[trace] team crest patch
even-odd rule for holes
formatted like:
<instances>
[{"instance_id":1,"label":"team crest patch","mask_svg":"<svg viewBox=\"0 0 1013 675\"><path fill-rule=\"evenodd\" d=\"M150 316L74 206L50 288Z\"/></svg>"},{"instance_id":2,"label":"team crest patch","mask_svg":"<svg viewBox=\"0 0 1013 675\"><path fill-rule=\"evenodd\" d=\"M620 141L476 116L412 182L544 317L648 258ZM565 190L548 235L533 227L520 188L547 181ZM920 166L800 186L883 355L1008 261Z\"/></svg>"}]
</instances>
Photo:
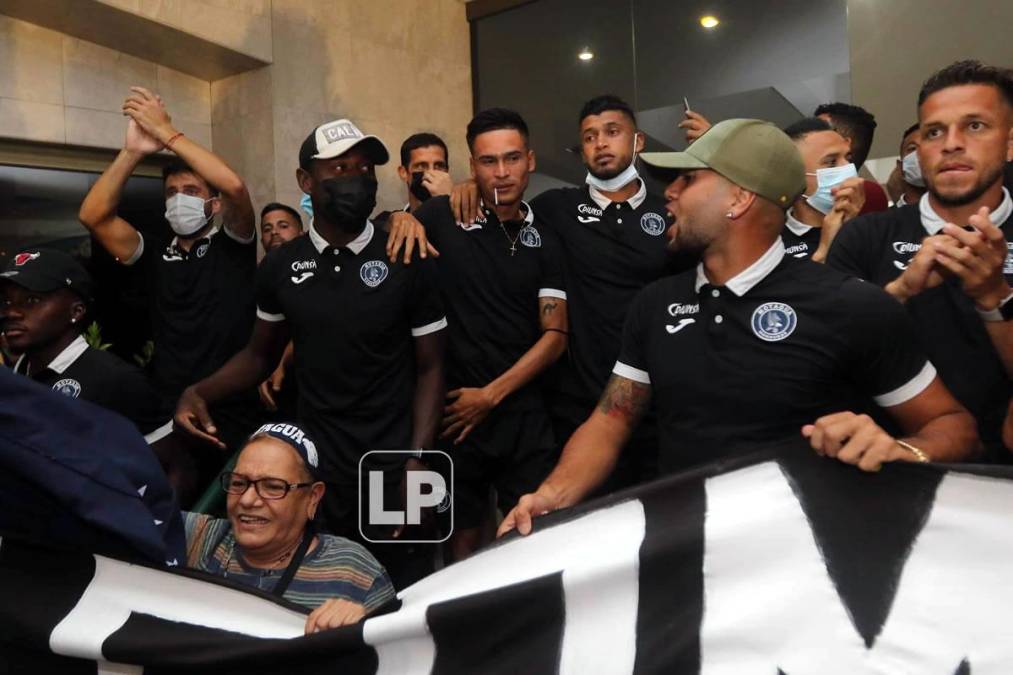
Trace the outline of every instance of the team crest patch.
<instances>
[{"instance_id":1,"label":"team crest patch","mask_svg":"<svg viewBox=\"0 0 1013 675\"><path fill-rule=\"evenodd\" d=\"M54 391L72 398L77 398L80 394L82 389L80 383L73 379L64 379L55 383L52 388Z\"/></svg>"},{"instance_id":2,"label":"team crest patch","mask_svg":"<svg viewBox=\"0 0 1013 675\"><path fill-rule=\"evenodd\" d=\"M536 228L529 225L521 229L518 234L519 240L522 245L532 248L540 248L542 241L540 235Z\"/></svg>"},{"instance_id":3,"label":"team crest patch","mask_svg":"<svg viewBox=\"0 0 1013 675\"><path fill-rule=\"evenodd\" d=\"M364 263L360 269L360 277L367 286L372 288L377 286L387 278L389 271L387 266L383 261L375 260Z\"/></svg>"},{"instance_id":4,"label":"team crest patch","mask_svg":"<svg viewBox=\"0 0 1013 675\"><path fill-rule=\"evenodd\" d=\"M648 212L643 215L640 222L642 230L646 233L653 236L660 236L666 229L666 220L660 215L653 212Z\"/></svg>"},{"instance_id":5,"label":"team crest patch","mask_svg":"<svg viewBox=\"0 0 1013 675\"><path fill-rule=\"evenodd\" d=\"M752 316L751 323L754 334L762 340L770 342L783 340L792 334L797 324L797 317L795 311L788 304L773 302L761 305L755 310Z\"/></svg>"}]
</instances>

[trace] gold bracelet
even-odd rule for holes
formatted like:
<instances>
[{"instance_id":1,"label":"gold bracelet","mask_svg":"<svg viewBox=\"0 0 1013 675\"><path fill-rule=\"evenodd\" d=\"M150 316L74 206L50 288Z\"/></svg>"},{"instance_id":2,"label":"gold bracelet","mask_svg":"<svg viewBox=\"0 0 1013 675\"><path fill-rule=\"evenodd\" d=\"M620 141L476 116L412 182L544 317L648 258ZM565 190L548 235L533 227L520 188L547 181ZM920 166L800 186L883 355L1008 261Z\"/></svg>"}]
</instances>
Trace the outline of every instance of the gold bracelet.
<instances>
[{"instance_id":1,"label":"gold bracelet","mask_svg":"<svg viewBox=\"0 0 1013 675\"><path fill-rule=\"evenodd\" d=\"M919 463L928 463L932 461L927 454L922 450L900 439L895 439L896 443L913 454Z\"/></svg>"}]
</instances>

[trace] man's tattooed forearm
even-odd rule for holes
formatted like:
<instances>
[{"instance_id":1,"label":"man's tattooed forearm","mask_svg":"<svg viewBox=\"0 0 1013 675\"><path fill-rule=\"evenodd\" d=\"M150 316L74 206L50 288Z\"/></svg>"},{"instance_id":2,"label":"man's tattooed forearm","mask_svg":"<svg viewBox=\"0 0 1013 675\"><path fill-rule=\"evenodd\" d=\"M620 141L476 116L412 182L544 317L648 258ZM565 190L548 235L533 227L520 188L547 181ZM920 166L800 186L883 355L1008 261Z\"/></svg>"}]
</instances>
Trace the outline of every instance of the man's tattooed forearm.
<instances>
[{"instance_id":1,"label":"man's tattooed forearm","mask_svg":"<svg viewBox=\"0 0 1013 675\"><path fill-rule=\"evenodd\" d=\"M597 408L605 415L622 417L634 424L645 413L650 397L650 386L622 377L613 375L608 382Z\"/></svg>"}]
</instances>

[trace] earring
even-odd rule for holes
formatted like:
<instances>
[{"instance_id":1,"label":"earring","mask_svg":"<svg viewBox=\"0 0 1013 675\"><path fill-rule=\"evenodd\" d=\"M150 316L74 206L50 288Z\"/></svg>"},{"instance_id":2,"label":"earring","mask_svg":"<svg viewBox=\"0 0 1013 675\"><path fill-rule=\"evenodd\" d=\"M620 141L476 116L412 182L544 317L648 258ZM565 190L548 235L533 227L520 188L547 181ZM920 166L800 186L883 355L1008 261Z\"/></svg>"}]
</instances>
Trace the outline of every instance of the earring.
<instances>
[{"instance_id":1,"label":"earring","mask_svg":"<svg viewBox=\"0 0 1013 675\"><path fill-rule=\"evenodd\" d=\"M73 318L69 321L73 324L76 323L76 318Z\"/></svg>"},{"instance_id":2,"label":"earring","mask_svg":"<svg viewBox=\"0 0 1013 675\"><path fill-rule=\"evenodd\" d=\"M733 213L731 212L727 212L725 215L726 218L731 218L733 217Z\"/></svg>"}]
</instances>

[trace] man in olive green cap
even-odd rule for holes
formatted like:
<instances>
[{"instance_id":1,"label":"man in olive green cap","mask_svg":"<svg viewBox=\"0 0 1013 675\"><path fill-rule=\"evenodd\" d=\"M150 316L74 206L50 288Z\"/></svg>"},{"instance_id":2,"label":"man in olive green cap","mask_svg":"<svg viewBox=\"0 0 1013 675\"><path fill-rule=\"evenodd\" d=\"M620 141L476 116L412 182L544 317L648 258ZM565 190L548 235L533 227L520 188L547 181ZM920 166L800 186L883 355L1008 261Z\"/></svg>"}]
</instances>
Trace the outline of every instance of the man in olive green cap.
<instances>
[{"instance_id":1,"label":"man in olive green cap","mask_svg":"<svg viewBox=\"0 0 1013 675\"><path fill-rule=\"evenodd\" d=\"M535 493L524 496L504 520L499 533L515 528L527 535L533 516L578 503L605 478L638 421L651 405L658 417L660 473L670 473L803 435L816 452L872 472L888 461L961 461L977 451L978 441L973 419L951 396L922 352L903 307L879 288L807 260L785 257L781 237L786 210L805 187L803 163L793 142L772 124L739 118L716 124L681 153L642 153L644 162L671 180L665 193L675 224L669 228L670 247L700 253L698 268L650 284L636 297L627 315L621 352L597 408L569 440L556 467ZM901 431L895 438L868 416L854 413L876 407L883 409Z\"/></svg>"}]
</instances>

